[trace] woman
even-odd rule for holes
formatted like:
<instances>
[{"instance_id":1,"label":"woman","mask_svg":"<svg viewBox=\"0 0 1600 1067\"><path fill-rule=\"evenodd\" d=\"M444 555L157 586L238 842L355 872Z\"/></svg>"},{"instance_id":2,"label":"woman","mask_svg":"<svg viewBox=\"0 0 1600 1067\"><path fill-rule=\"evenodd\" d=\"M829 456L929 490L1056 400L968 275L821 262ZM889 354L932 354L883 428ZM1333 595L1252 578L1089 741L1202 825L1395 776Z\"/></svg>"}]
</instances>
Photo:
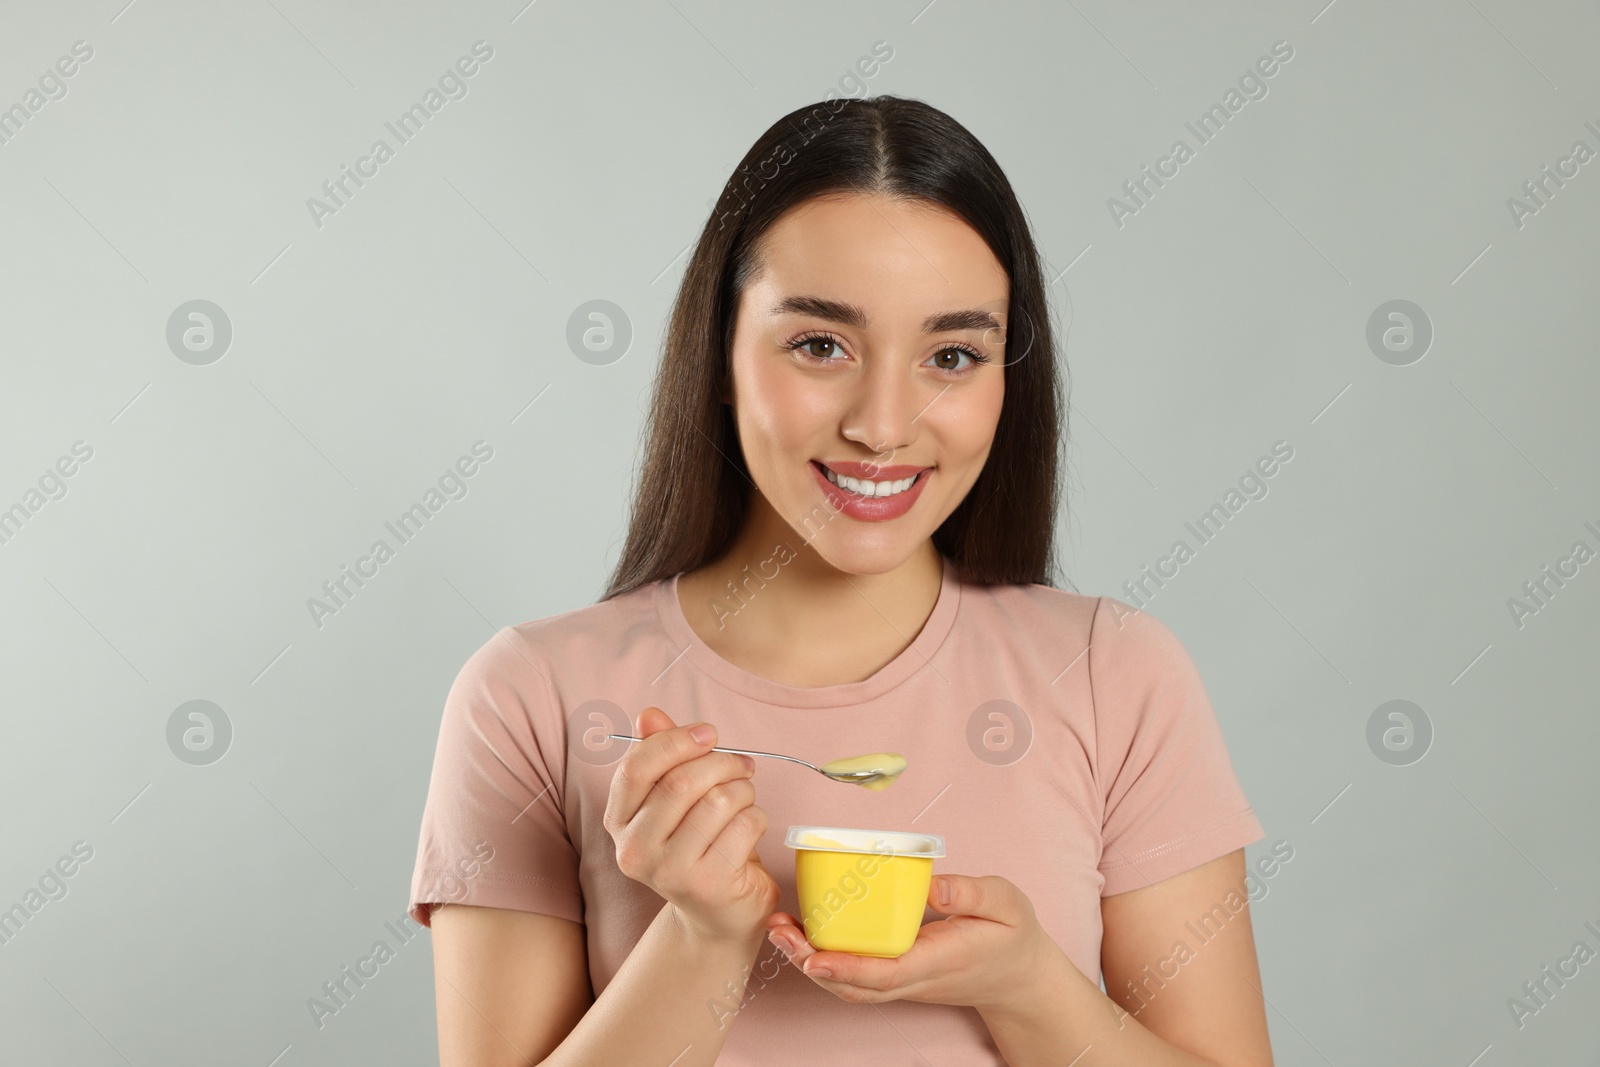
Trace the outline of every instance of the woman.
<instances>
[{"instance_id":1,"label":"woman","mask_svg":"<svg viewBox=\"0 0 1600 1067\"><path fill-rule=\"evenodd\" d=\"M1022 211L996 161L959 123L925 103L888 96L822 103L782 118L750 150L700 236L678 294L655 387L642 474L621 559L599 604L500 630L464 666L446 702L412 885L410 914L434 930L441 1063L452 1065L1112 1064L1270 1066L1242 849L1264 835L1236 779L1202 683L1183 647L1161 622L1118 601L1051 587L1062 403L1039 259ZM792 823L935 832L946 840L916 944L895 960L812 950L801 928L784 828ZM823 761L862 752L901 752L909 769L883 793L830 781L796 765L710 751L717 743Z\"/></svg>"}]
</instances>

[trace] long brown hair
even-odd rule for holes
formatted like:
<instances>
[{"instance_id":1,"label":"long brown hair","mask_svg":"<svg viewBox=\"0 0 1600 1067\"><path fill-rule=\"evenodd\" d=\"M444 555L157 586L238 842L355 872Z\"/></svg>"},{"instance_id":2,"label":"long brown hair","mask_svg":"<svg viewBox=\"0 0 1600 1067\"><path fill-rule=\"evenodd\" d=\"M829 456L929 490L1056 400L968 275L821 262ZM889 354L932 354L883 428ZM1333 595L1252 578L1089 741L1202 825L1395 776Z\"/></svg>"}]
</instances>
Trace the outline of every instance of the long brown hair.
<instances>
[{"instance_id":1,"label":"long brown hair","mask_svg":"<svg viewBox=\"0 0 1600 1067\"><path fill-rule=\"evenodd\" d=\"M961 218L983 238L1009 278L1004 399L989 457L970 491L933 534L935 546L969 582L1055 584L1054 530L1065 441L1065 410L1039 256L1023 211L996 160L968 130L945 113L919 100L884 96L826 101L800 108L777 121L755 142L728 181L694 247L672 309L645 430L647 442L623 551L601 600L717 560L730 546L740 528L753 485L739 444L731 408L722 402L739 297L760 268L761 238L787 210L815 197L856 192L935 202Z\"/></svg>"}]
</instances>

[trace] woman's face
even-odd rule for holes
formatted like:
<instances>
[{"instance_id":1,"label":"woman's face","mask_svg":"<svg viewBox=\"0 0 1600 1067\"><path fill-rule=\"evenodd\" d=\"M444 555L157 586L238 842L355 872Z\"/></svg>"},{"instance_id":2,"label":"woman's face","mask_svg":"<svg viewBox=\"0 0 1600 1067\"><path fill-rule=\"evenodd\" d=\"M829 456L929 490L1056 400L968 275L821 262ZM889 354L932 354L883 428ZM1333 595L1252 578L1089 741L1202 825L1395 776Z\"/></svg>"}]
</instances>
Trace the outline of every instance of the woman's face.
<instances>
[{"instance_id":1,"label":"woman's face","mask_svg":"<svg viewBox=\"0 0 1600 1067\"><path fill-rule=\"evenodd\" d=\"M740 298L733 341L731 402L746 463L765 502L830 564L849 573L881 574L908 560L964 498L986 462L1002 406L1008 277L981 237L965 222L927 202L854 195L808 201L785 214L765 235L762 272ZM867 480L837 484L826 472Z\"/></svg>"}]
</instances>

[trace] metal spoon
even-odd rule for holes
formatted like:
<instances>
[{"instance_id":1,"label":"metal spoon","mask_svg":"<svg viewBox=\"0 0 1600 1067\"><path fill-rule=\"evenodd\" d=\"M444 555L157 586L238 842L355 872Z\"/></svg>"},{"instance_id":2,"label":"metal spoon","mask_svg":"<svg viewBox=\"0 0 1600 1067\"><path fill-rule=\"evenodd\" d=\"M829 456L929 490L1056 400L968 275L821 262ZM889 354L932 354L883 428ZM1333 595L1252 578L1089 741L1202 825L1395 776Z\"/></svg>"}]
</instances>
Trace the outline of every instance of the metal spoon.
<instances>
[{"instance_id":1,"label":"metal spoon","mask_svg":"<svg viewBox=\"0 0 1600 1067\"><path fill-rule=\"evenodd\" d=\"M719 747L713 747L711 751L773 758L798 763L834 780L852 784L863 785L890 777L878 771L865 769L861 770L840 772L831 772L794 757L766 752ZM609 738L635 742L643 739L626 735L608 734Z\"/></svg>"}]
</instances>

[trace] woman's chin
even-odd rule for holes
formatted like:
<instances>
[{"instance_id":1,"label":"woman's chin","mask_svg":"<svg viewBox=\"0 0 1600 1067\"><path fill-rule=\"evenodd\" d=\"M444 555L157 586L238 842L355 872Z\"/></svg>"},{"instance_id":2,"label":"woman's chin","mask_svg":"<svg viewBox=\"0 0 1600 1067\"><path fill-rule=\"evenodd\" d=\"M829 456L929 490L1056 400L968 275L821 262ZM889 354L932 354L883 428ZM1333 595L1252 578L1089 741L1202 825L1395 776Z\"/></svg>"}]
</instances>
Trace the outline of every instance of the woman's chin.
<instances>
[{"instance_id":1,"label":"woman's chin","mask_svg":"<svg viewBox=\"0 0 1600 1067\"><path fill-rule=\"evenodd\" d=\"M826 563L838 571L852 575L869 576L890 573L907 563L919 550L924 539L913 540L905 535L887 536L870 531L863 536L853 537L847 534L833 539L831 544L823 544L831 530L812 542L812 546Z\"/></svg>"}]
</instances>

